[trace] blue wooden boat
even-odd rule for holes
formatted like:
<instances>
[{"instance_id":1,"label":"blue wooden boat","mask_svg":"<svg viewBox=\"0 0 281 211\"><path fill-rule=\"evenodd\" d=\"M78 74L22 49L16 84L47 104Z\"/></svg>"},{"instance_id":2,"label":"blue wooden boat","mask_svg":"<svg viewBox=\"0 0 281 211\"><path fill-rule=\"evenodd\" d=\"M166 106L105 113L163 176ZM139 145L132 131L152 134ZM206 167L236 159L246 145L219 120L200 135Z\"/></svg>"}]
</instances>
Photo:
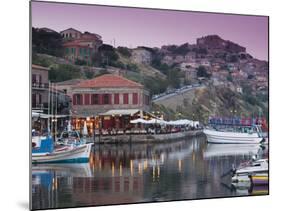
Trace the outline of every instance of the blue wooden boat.
<instances>
[{"instance_id":1,"label":"blue wooden boat","mask_svg":"<svg viewBox=\"0 0 281 211\"><path fill-rule=\"evenodd\" d=\"M89 160L90 155L91 151L92 143L87 144L62 146L58 148L56 148L55 149L53 140L51 136L34 136L36 137L32 137L32 163L75 163L88 162Z\"/></svg>"}]
</instances>

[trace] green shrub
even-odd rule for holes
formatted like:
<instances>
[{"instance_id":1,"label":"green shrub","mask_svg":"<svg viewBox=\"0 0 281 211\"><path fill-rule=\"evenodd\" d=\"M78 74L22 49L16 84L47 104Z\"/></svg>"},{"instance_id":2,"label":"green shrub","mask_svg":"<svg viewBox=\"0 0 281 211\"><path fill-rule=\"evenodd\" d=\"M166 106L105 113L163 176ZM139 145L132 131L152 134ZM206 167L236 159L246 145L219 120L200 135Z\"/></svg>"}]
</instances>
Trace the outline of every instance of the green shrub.
<instances>
[{"instance_id":1,"label":"green shrub","mask_svg":"<svg viewBox=\"0 0 281 211\"><path fill-rule=\"evenodd\" d=\"M49 80L53 82L59 82L74 79L81 78L82 76L80 71L81 70L76 67L72 65L64 64L60 64L56 66L51 68L49 72Z\"/></svg>"},{"instance_id":2,"label":"green shrub","mask_svg":"<svg viewBox=\"0 0 281 211\"><path fill-rule=\"evenodd\" d=\"M129 49L126 47L118 47L117 49L119 53L128 58L129 57L131 57L131 53Z\"/></svg>"}]
</instances>

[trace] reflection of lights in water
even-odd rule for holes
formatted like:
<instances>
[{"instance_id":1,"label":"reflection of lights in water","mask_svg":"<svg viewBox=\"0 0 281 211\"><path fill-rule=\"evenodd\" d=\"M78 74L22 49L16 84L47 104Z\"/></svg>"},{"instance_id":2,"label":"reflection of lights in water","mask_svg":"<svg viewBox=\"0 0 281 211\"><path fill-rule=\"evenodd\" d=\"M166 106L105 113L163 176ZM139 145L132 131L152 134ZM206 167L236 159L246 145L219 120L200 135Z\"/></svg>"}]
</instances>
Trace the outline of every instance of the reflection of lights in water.
<instances>
[{"instance_id":1,"label":"reflection of lights in water","mask_svg":"<svg viewBox=\"0 0 281 211\"><path fill-rule=\"evenodd\" d=\"M192 156L192 160L194 163L195 159L195 153L193 151Z\"/></svg>"},{"instance_id":2,"label":"reflection of lights in water","mask_svg":"<svg viewBox=\"0 0 281 211\"><path fill-rule=\"evenodd\" d=\"M134 161L130 160L130 172L132 177L133 175L133 167L134 169L133 165L133 162Z\"/></svg>"},{"instance_id":3,"label":"reflection of lights in water","mask_svg":"<svg viewBox=\"0 0 281 211\"><path fill-rule=\"evenodd\" d=\"M115 175L115 166L113 161L112 163L112 167L111 165L112 169L112 177L116 176Z\"/></svg>"},{"instance_id":4,"label":"reflection of lights in water","mask_svg":"<svg viewBox=\"0 0 281 211\"><path fill-rule=\"evenodd\" d=\"M52 190L56 189L55 188L55 178L53 178L52 181Z\"/></svg>"},{"instance_id":5,"label":"reflection of lights in water","mask_svg":"<svg viewBox=\"0 0 281 211\"><path fill-rule=\"evenodd\" d=\"M99 169L103 168L102 167L102 164L100 159L99 161Z\"/></svg>"},{"instance_id":6,"label":"reflection of lights in water","mask_svg":"<svg viewBox=\"0 0 281 211\"><path fill-rule=\"evenodd\" d=\"M122 175L122 163L120 163L119 170L120 178Z\"/></svg>"},{"instance_id":7,"label":"reflection of lights in water","mask_svg":"<svg viewBox=\"0 0 281 211\"><path fill-rule=\"evenodd\" d=\"M164 163L164 153L162 153L161 156L161 162Z\"/></svg>"},{"instance_id":8,"label":"reflection of lights in water","mask_svg":"<svg viewBox=\"0 0 281 211\"><path fill-rule=\"evenodd\" d=\"M52 183L52 190L56 190L58 186L58 183L57 178L53 178Z\"/></svg>"},{"instance_id":9,"label":"reflection of lights in water","mask_svg":"<svg viewBox=\"0 0 281 211\"><path fill-rule=\"evenodd\" d=\"M182 169L182 160L179 159L178 162L178 167L180 173Z\"/></svg>"},{"instance_id":10,"label":"reflection of lights in water","mask_svg":"<svg viewBox=\"0 0 281 211\"><path fill-rule=\"evenodd\" d=\"M90 165L92 168L94 173L95 169L95 164L94 159L92 165Z\"/></svg>"},{"instance_id":11,"label":"reflection of lights in water","mask_svg":"<svg viewBox=\"0 0 281 211\"><path fill-rule=\"evenodd\" d=\"M153 178L153 182L155 179L155 166L153 166L153 170L152 174Z\"/></svg>"},{"instance_id":12,"label":"reflection of lights in water","mask_svg":"<svg viewBox=\"0 0 281 211\"><path fill-rule=\"evenodd\" d=\"M93 166L94 164L94 157L92 153L90 155L90 166Z\"/></svg>"},{"instance_id":13,"label":"reflection of lights in water","mask_svg":"<svg viewBox=\"0 0 281 211\"><path fill-rule=\"evenodd\" d=\"M138 171L141 176L142 173L142 167L140 162L138 165Z\"/></svg>"},{"instance_id":14,"label":"reflection of lights in water","mask_svg":"<svg viewBox=\"0 0 281 211\"><path fill-rule=\"evenodd\" d=\"M148 166L148 162L149 161L145 160L143 165L143 169L146 170Z\"/></svg>"},{"instance_id":15,"label":"reflection of lights in water","mask_svg":"<svg viewBox=\"0 0 281 211\"><path fill-rule=\"evenodd\" d=\"M160 166L158 166L157 169L157 174L159 175L157 175L159 179L160 175Z\"/></svg>"}]
</instances>

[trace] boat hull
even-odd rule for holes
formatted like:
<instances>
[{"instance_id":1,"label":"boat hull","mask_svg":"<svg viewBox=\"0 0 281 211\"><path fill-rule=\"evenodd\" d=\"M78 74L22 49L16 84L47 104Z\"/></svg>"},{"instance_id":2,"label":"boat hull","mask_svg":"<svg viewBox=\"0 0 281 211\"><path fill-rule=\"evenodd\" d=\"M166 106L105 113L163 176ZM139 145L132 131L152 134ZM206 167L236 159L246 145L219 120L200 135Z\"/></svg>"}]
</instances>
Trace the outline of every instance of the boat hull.
<instances>
[{"instance_id":1,"label":"boat hull","mask_svg":"<svg viewBox=\"0 0 281 211\"><path fill-rule=\"evenodd\" d=\"M238 183L240 187L241 186L243 185L247 186L248 184L257 185L267 185L269 183L268 172L264 171L260 171L259 173L255 173L251 175L250 173L248 174L237 174L232 177L232 183Z\"/></svg>"},{"instance_id":2,"label":"boat hull","mask_svg":"<svg viewBox=\"0 0 281 211\"><path fill-rule=\"evenodd\" d=\"M204 129L203 131L204 133L207 137L207 141L210 143L232 144L258 144L262 142L263 140L263 138L258 136L258 134L254 133L253 134L243 133L227 132L210 130L208 129Z\"/></svg>"},{"instance_id":3,"label":"boat hull","mask_svg":"<svg viewBox=\"0 0 281 211\"><path fill-rule=\"evenodd\" d=\"M203 157L206 158L214 157L219 156L225 156L234 155L232 156L241 155L254 155L258 154L259 150L261 149L260 145L256 144L226 144L228 145L222 144L207 144L207 147L203 153Z\"/></svg>"},{"instance_id":4,"label":"boat hull","mask_svg":"<svg viewBox=\"0 0 281 211\"><path fill-rule=\"evenodd\" d=\"M78 146L74 148L66 150L50 153L42 154L44 153L33 153L32 156L32 163L81 163L88 162L90 156L92 144L86 144L84 145Z\"/></svg>"},{"instance_id":5,"label":"boat hull","mask_svg":"<svg viewBox=\"0 0 281 211\"><path fill-rule=\"evenodd\" d=\"M36 176L37 174L49 172L56 172L56 176L61 176L63 177L71 175L71 176L80 177L92 177L93 173L91 169L90 165L87 161L87 163L47 163L36 165L32 165L32 174Z\"/></svg>"},{"instance_id":6,"label":"boat hull","mask_svg":"<svg viewBox=\"0 0 281 211\"><path fill-rule=\"evenodd\" d=\"M256 175L250 176L251 181L253 185L268 185L269 183L269 179L268 174L258 174L260 175Z\"/></svg>"}]
</instances>

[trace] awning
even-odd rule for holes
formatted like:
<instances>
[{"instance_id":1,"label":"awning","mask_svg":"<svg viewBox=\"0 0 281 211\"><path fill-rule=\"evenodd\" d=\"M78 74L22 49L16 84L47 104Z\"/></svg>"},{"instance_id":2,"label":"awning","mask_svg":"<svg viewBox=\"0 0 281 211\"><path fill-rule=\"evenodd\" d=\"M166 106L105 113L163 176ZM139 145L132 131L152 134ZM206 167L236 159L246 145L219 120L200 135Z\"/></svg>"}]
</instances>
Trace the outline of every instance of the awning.
<instances>
[{"instance_id":1,"label":"awning","mask_svg":"<svg viewBox=\"0 0 281 211\"><path fill-rule=\"evenodd\" d=\"M159 124L164 125L168 123L164 120L152 118L153 119L148 120L147 123L150 124Z\"/></svg>"},{"instance_id":2,"label":"awning","mask_svg":"<svg viewBox=\"0 0 281 211\"><path fill-rule=\"evenodd\" d=\"M198 121L194 121L186 119L179 119L181 120L170 121L166 123L169 125L188 125L195 126L199 125L199 122Z\"/></svg>"},{"instance_id":3,"label":"awning","mask_svg":"<svg viewBox=\"0 0 281 211\"><path fill-rule=\"evenodd\" d=\"M131 116L141 111L138 109L116 109L114 110L110 110L104 113L100 113L99 115L104 116L121 115L131 115Z\"/></svg>"},{"instance_id":4,"label":"awning","mask_svg":"<svg viewBox=\"0 0 281 211\"><path fill-rule=\"evenodd\" d=\"M32 112L32 117L36 117L40 118L38 117L43 118L64 118L70 116L68 115L51 115L40 113Z\"/></svg>"},{"instance_id":5,"label":"awning","mask_svg":"<svg viewBox=\"0 0 281 211\"><path fill-rule=\"evenodd\" d=\"M148 124L148 121L141 118L139 118L137 119L131 120L130 123L135 124L140 123L144 124Z\"/></svg>"},{"instance_id":6,"label":"awning","mask_svg":"<svg viewBox=\"0 0 281 211\"><path fill-rule=\"evenodd\" d=\"M192 123L192 121L185 119L179 119L181 120L169 121L168 124L171 125L187 125Z\"/></svg>"}]
</instances>

